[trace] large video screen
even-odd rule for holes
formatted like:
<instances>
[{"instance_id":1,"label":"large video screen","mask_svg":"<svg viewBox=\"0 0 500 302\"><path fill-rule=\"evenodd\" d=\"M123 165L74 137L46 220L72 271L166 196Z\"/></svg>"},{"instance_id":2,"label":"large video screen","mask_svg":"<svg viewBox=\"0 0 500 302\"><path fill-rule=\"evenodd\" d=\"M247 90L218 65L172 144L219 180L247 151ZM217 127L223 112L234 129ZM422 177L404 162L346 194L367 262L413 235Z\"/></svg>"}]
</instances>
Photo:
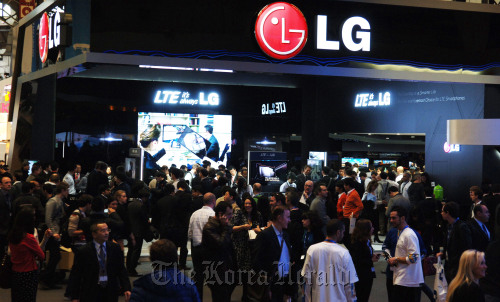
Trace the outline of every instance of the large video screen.
<instances>
[{"instance_id":1,"label":"large video screen","mask_svg":"<svg viewBox=\"0 0 500 302\"><path fill-rule=\"evenodd\" d=\"M367 158L359 158L347 157L343 157L341 161L342 165L342 167L344 167L346 162L348 162L352 164L353 166L356 162L357 163L359 167L368 167L369 165L369 159Z\"/></svg>"},{"instance_id":2,"label":"large video screen","mask_svg":"<svg viewBox=\"0 0 500 302\"><path fill-rule=\"evenodd\" d=\"M397 163L397 161L395 160L374 160L374 164L375 166L388 165L396 165Z\"/></svg>"},{"instance_id":3,"label":"large video screen","mask_svg":"<svg viewBox=\"0 0 500 302\"><path fill-rule=\"evenodd\" d=\"M226 164L227 158L231 151L232 116L226 115L163 113L141 112L138 116L138 146L142 148L141 167L141 175L143 180L150 179L155 171L163 165L170 166L174 163L178 168L182 165L190 165L207 160L211 162L214 168L221 164Z\"/></svg>"},{"instance_id":4,"label":"large video screen","mask_svg":"<svg viewBox=\"0 0 500 302\"><path fill-rule=\"evenodd\" d=\"M286 180L287 174L287 161L250 161L250 183L252 184L257 182L263 185L274 184L280 184Z\"/></svg>"}]
</instances>

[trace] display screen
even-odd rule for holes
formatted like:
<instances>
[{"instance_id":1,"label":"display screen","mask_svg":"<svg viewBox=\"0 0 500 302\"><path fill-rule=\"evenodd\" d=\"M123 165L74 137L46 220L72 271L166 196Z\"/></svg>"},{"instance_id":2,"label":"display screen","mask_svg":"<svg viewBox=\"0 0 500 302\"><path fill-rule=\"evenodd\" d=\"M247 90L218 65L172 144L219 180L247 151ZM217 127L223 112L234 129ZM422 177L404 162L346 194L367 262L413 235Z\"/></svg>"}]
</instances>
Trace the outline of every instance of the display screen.
<instances>
[{"instance_id":1,"label":"display screen","mask_svg":"<svg viewBox=\"0 0 500 302\"><path fill-rule=\"evenodd\" d=\"M252 161L250 164L250 181L252 184L257 182L263 185L280 183L286 181L287 171L287 161Z\"/></svg>"},{"instance_id":2,"label":"display screen","mask_svg":"<svg viewBox=\"0 0 500 302\"><path fill-rule=\"evenodd\" d=\"M170 166L174 163L178 168L182 165L191 165L208 159L215 167L221 164L226 164L228 155L230 154L232 125L232 116L227 115L162 113L140 112L138 118L138 145L142 148L141 167L141 179L148 179L152 177L153 173L163 165Z\"/></svg>"},{"instance_id":3,"label":"display screen","mask_svg":"<svg viewBox=\"0 0 500 302\"><path fill-rule=\"evenodd\" d=\"M374 164L375 166L388 165L396 165L397 161L395 160L374 160Z\"/></svg>"},{"instance_id":4,"label":"display screen","mask_svg":"<svg viewBox=\"0 0 500 302\"><path fill-rule=\"evenodd\" d=\"M346 157L342 158L342 167L344 167L346 162L348 162L352 164L353 166L356 162L357 163L359 167L368 167L369 163L369 159L367 158L359 158Z\"/></svg>"},{"instance_id":5,"label":"display screen","mask_svg":"<svg viewBox=\"0 0 500 302\"><path fill-rule=\"evenodd\" d=\"M314 159L323 161L323 163L326 163L327 157L327 152L310 151L309 154L309 159Z\"/></svg>"}]
</instances>

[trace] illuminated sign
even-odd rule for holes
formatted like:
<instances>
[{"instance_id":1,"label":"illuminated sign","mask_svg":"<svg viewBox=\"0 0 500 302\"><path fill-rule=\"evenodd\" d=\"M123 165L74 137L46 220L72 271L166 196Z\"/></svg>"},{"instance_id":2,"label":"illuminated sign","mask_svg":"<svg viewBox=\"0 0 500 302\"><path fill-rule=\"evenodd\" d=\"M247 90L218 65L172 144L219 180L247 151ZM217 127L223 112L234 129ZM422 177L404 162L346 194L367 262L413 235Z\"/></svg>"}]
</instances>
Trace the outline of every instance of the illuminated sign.
<instances>
[{"instance_id":1,"label":"illuminated sign","mask_svg":"<svg viewBox=\"0 0 500 302\"><path fill-rule=\"evenodd\" d=\"M255 34L257 42L264 53L273 58L282 60L289 59L299 54L307 42L308 34L308 28L306 20L301 11L294 5L284 2L277 2L266 6L259 12L255 26ZM351 51L370 51L370 43L371 35L369 31L371 27L369 23L365 18L359 16L355 16L347 19L343 24L341 30L341 39L345 47ZM317 49L330 50L340 50L340 41L327 40L327 15L317 15L316 44Z\"/></svg>"},{"instance_id":2,"label":"illuminated sign","mask_svg":"<svg viewBox=\"0 0 500 302\"><path fill-rule=\"evenodd\" d=\"M447 153L455 152L459 152L460 150L460 145L458 144L450 144L447 142L445 142L444 145L444 151Z\"/></svg>"},{"instance_id":3,"label":"illuminated sign","mask_svg":"<svg viewBox=\"0 0 500 302\"><path fill-rule=\"evenodd\" d=\"M379 92L378 95L378 99L375 98L375 94L373 93L361 93L356 95L355 103L355 107L370 107L385 106L389 106L391 103L391 96L390 92Z\"/></svg>"},{"instance_id":4,"label":"illuminated sign","mask_svg":"<svg viewBox=\"0 0 500 302\"><path fill-rule=\"evenodd\" d=\"M200 92L197 98L191 98L190 92L183 91L177 90L157 90L154 100L154 103L159 104L185 105L189 105L214 106L218 106L220 102L220 97L218 93L213 92L206 95L205 92Z\"/></svg>"},{"instance_id":5,"label":"illuminated sign","mask_svg":"<svg viewBox=\"0 0 500 302\"><path fill-rule=\"evenodd\" d=\"M299 53L306 44L308 30L306 20L301 11L296 6L283 2L277 2L264 7L260 12L257 19L255 27L255 33L257 41L261 49L269 56L278 59L288 59L293 57Z\"/></svg>"},{"instance_id":6,"label":"illuminated sign","mask_svg":"<svg viewBox=\"0 0 500 302\"><path fill-rule=\"evenodd\" d=\"M275 103L270 103L262 104L262 115L270 115L282 113L286 113L286 107L285 102L273 102Z\"/></svg>"},{"instance_id":7,"label":"illuminated sign","mask_svg":"<svg viewBox=\"0 0 500 302\"><path fill-rule=\"evenodd\" d=\"M370 51L370 31L370 25L368 21L362 17L355 16L350 18L345 21L342 27L341 34L342 40L346 48L352 51ZM336 50L340 50L340 45L339 41L327 41L327 16L321 15L317 15L317 49ZM355 27L360 27L361 31L355 31L355 37L360 40L357 44L353 39L353 32Z\"/></svg>"},{"instance_id":8,"label":"illuminated sign","mask_svg":"<svg viewBox=\"0 0 500 302\"><path fill-rule=\"evenodd\" d=\"M46 11L40 20L39 29L39 54L42 64L46 62L49 50L58 47L61 43L61 13L64 12L60 7L55 7L48 15Z\"/></svg>"}]
</instances>

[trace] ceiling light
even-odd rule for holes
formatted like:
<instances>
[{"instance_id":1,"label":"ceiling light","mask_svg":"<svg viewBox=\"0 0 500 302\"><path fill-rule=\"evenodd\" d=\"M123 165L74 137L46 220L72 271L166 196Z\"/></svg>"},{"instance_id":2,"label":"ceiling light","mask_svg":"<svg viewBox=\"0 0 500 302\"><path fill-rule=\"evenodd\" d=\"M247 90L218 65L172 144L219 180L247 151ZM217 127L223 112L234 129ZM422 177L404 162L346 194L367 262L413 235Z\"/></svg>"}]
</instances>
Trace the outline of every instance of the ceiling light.
<instances>
[{"instance_id":1,"label":"ceiling light","mask_svg":"<svg viewBox=\"0 0 500 302\"><path fill-rule=\"evenodd\" d=\"M139 65L140 68L144 68L159 69L177 70L192 71L195 69L193 68L185 67L167 66L163 66L145 65Z\"/></svg>"}]
</instances>

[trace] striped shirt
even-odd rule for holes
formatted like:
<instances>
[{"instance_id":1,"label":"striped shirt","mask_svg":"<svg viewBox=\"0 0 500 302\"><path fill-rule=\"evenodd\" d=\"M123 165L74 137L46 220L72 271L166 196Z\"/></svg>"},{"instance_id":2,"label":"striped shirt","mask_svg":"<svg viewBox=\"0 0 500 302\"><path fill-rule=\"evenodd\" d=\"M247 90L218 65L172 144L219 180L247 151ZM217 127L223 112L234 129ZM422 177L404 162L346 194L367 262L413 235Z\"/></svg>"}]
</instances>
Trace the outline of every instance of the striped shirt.
<instances>
[{"instance_id":1,"label":"striped shirt","mask_svg":"<svg viewBox=\"0 0 500 302\"><path fill-rule=\"evenodd\" d=\"M207 206L203 206L202 208L194 212L190 218L188 233L188 237L192 240L192 246L197 246L201 244L202 240L202 234L203 228L207 222L210 217L215 216L215 212L211 207Z\"/></svg>"}]
</instances>

